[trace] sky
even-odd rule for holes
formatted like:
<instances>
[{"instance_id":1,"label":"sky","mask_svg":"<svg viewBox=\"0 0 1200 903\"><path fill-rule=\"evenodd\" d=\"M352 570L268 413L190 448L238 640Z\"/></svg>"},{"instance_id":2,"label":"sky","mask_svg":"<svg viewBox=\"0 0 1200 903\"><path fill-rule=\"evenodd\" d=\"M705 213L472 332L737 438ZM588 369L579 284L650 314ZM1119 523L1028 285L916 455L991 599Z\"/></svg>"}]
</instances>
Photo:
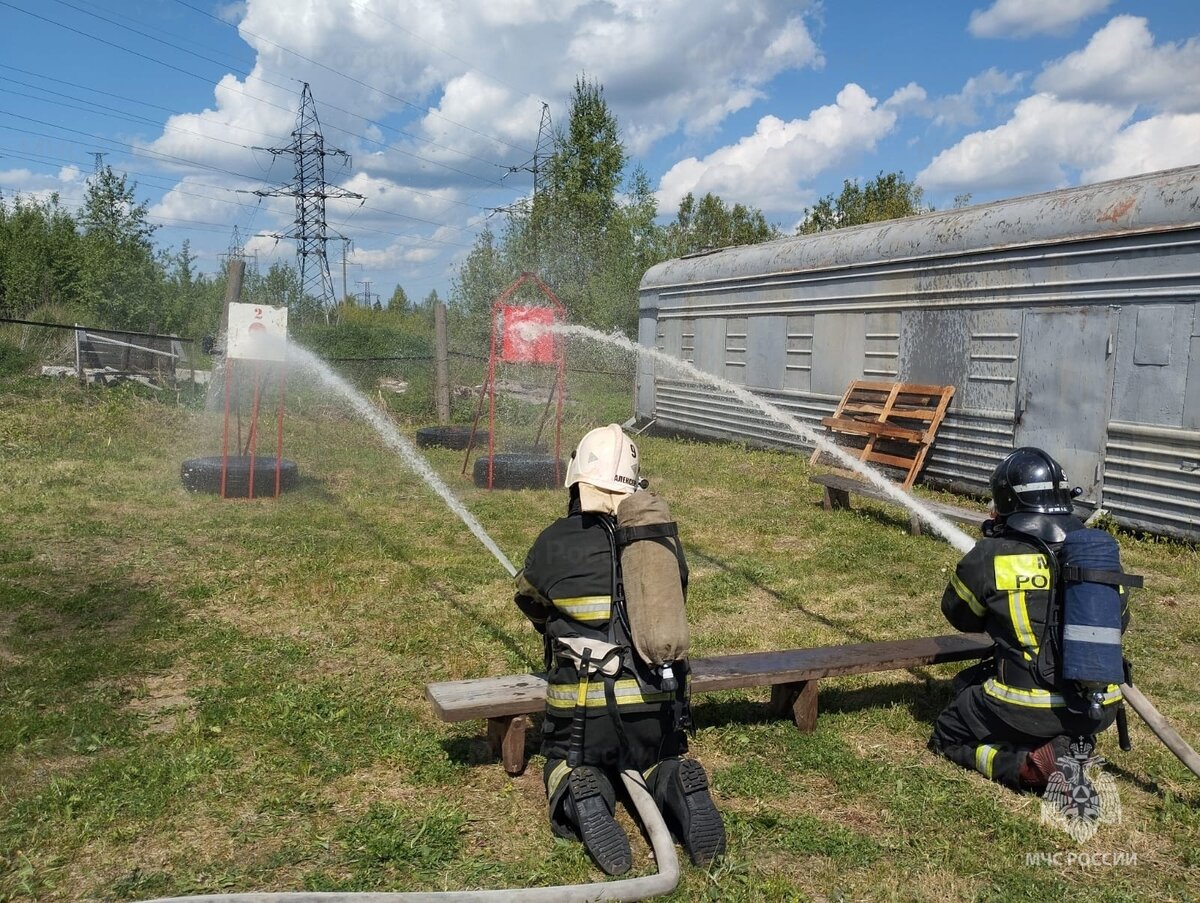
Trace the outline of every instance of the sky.
<instances>
[{"instance_id":1,"label":"sky","mask_svg":"<svg viewBox=\"0 0 1200 903\"><path fill-rule=\"evenodd\" d=\"M851 181L899 170L916 180L935 209L994 200L1200 162L1200 4L1193 0L917 0L907 3L855 0L220 0L0 0L0 195L59 193L66 206L77 207L98 159L127 175L149 207L159 247L178 249L186 239L201 271L214 272L238 243L263 273L275 261L295 262L295 201L284 193L296 177L291 145L304 82L310 85L327 151L324 177L330 186L363 199L328 199L329 263L335 289L387 301L398 284L416 302L433 290L447 298L455 272L483 228L503 229L504 209L532 192L532 168L544 103L555 127L565 127L575 81L582 76L601 85L629 156L649 176L665 223L688 191L758 208L787 234L815 201Z\"/></svg>"}]
</instances>

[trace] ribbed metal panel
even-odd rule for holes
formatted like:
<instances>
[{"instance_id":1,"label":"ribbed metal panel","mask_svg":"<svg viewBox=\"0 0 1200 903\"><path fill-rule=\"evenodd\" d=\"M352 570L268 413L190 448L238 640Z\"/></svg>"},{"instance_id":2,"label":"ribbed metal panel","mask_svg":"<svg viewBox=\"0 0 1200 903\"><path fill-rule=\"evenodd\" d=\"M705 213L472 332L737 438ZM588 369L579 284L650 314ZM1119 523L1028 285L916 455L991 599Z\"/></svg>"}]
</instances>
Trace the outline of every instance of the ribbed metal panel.
<instances>
[{"instance_id":1,"label":"ribbed metal panel","mask_svg":"<svg viewBox=\"0 0 1200 903\"><path fill-rule=\"evenodd\" d=\"M657 422L661 427L704 436L778 448L811 449L812 444L772 418L711 386L682 381L669 380L659 377L655 401ZM938 439L923 469L922 481L974 494L987 493L990 475L996 464L1012 447L1013 428L1011 420L998 412L948 413L939 432ZM754 393L806 424L817 434L824 434L821 419L832 414L838 402L836 397L807 393L758 391Z\"/></svg>"},{"instance_id":2,"label":"ribbed metal panel","mask_svg":"<svg viewBox=\"0 0 1200 903\"><path fill-rule=\"evenodd\" d=\"M1103 493L1103 505L1119 524L1191 540L1200 540L1200 432L1111 421L1108 427Z\"/></svg>"},{"instance_id":3,"label":"ribbed metal panel","mask_svg":"<svg viewBox=\"0 0 1200 903\"><path fill-rule=\"evenodd\" d=\"M709 386L658 377L655 401L656 422L658 426L713 438L744 441L750 444L792 449L813 447L786 426L743 404L739 399ZM819 432L821 418L831 415L839 399L826 396L758 390L754 393Z\"/></svg>"},{"instance_id":4,"label":"ribbed metal panel","mask_svg":"<svg viewBox=\"0 0 1200 903\"><path fill-rule=\"evenodd\" d=\"M970 494L987 495L990 491L990 476L996 465L1013 447L1014 426L1011 414L999 412L969 412L959 411L948 414L938 431L937 438L922 470L921 481L927 483Z\"/></svg>"}]
</instances>

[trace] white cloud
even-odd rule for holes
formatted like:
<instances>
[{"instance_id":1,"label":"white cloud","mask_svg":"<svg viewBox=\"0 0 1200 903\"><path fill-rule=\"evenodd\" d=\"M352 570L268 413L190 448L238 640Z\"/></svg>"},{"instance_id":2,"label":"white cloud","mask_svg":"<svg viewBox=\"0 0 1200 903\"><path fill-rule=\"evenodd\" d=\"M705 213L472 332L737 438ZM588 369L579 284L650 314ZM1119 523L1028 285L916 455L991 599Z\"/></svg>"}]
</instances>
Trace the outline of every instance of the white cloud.
<instances>
[{"instance_id":1,"label":"white cloud","mask_svg":"<svg viewBox=\"0 0 1200 903\"><path fill-rule=\"evenodd\" d=\"M1102 165L1109 157L1108 143L1132 114L1131 107L1120 109L1105 105L1060 100L1049 94L1037 94L1020 101L1009 121L995 128L970 134L953 146L939 153L916 179L927 190L945 192L966 190L976 192L996 190L1019 191L1062 186L1068 183L1067 168L1088 169Z\"/></svg>"},{"instance_id":2,"label":"white cloud","mask_svg":"<svg viewBox=\"0 0 1200 903\"><path fill-rule=\"evenodd\" d=\"M1142 173L1194 164L1200 159L1200 113L1163 115L1132 124L1114 136L1108 146L1109 156L1108 160L1085 171L1082 176L1083 183L1119 178Z\"/></svg>"},{"instance_id":3,"label":"white cloud","mask_svg":"<svg viewBox=\"0 0 1200 903\"><path fill-rule=\"evenodd\" d=\"M917 178L930 191L1026 191L1065 185L1077 177L1086 182L1113 178L1192 163L1200 158L1200 86L1200 40L1156 45L1144 19L1119 15L1097 31L1084 48L1048 64L1034 82L1037 93L1020 101L1007 121L992 129L971 133L937 155Z\"/></svg>"},{"instance_id":4,"label":"white cloud","mask_svg":"<svg viewBox=\"0 0 1200 903\"><path fill-rule=\"evenodd\" d=\"M1082 19L1102 11L1112 4L1112 0L996 0L991 6L984 10L975 10L971 13L968 29L973 36L985 38L1010 37L1027 37L1038 34L1065 34Z\"/></svg>"},{"instance_id":5,"label":"white cloud","mask_svg":"<svg viewBox=\"0 0 1200 903\"><path fill-rule=\"evenodd\" d=\"M1023 79L1023 74L1009 74L992 67L968 79L959 93L940 98L932 104L934 124L950 126L970 126L978 123L980 110L992 108L998 99L1012 93L1019 87Z\"/></svg>"},{"instance_id":6,"label":"white cloud","mask_svg":"<svg viewBox=\"0 0 1200 903\"><path fill-rule=\"evenodd\" d=\"M761 118L754 133L733 144L719 149L701 159L693 157L680 161L662 177L657 193L660 209L670 212L687 192L699 195L710 192L757 206L766 211L796 211L812 194L802 184L818 173L857 154L872 149L880 139L892 131L898 114L866 93L860 86L850 83L839 92L835 103L813 110L807 118L785 122L771 115ZM910 87L900 91L911 95Z\"/></svg>"},{"instance_id":7,"label":"white cloud","mask_svg":"<svg viewBox=\"0 0 1200 903\"><path fill-rule=\"evenodd\" d=\"M1035 89L1053 93L1061 98L1117 104L1136 103L1154 106L1165 110L1187 112L1200 111L1200 40L1194 37L1185 42L1156 45L1146 19L1124 15L1114 18L1092 36L1086 47L1046 66L1035 82Z\"/></svg>"}]
</instances>

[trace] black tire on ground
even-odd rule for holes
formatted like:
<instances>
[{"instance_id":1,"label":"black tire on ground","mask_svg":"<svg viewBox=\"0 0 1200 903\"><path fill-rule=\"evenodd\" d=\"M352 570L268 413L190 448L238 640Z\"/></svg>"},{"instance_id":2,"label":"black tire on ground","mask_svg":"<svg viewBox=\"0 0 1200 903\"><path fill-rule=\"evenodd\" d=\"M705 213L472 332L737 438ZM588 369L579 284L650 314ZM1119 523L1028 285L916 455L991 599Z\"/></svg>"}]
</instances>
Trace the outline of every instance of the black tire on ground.
<instances>
[{"instance_id":1,"label":"black tire on ground","mask_svg":"<svg viewBox=\"0 0 1200 903\"><path fill-rule=\"evenodd\" d=\"M184 486L188 491L221 493L222 456L211 456L185 460L181 466L181 478ZM227 497L247 497L249 493L250 456L229 456L225 490ZM275 490L276 462L275 457L255 457L254 464L254 497L272 497ZM280 492L295 488L298 481L298 468L294 461L283 459L280 463Z\"/></svg>"},{"instance_id":2,"label":"black tire on ground","mask_svg":"<svg viewBox=\"0 0 1200 903\"><path fill-rule=\"evenodd\" d=\"M437 447L455 450L465 450L470 440L471 430L470 426L431 426L420 428L416 431L416 443L419 448ZM475 433L475 446L487 446L489 435L487 429L477 429Z\"/></svg>"},{"instance_id":3,"label":"black tire on ground","mask_svg":"<svg viewBox=\"0 0 1200 903\"><path fill-rule=\"evenodd\" d=\"M538 489L559 488L565 476L565 467L561 461L557 462L558 468L556 474L556 459L550 455L506 453L494 455L493 462L492 489ZM488 487L488 459L485 454L476 459L473 470L473 481L476 486L484 488Z\"/></svg>"}]
</instances>

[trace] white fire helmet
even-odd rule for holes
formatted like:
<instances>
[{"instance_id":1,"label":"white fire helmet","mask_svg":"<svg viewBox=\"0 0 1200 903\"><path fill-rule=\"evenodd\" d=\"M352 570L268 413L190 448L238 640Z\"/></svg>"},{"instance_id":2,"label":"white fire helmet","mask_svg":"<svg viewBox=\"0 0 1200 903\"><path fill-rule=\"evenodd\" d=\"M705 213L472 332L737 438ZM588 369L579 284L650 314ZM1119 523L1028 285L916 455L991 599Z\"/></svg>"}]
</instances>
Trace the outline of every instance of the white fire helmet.
<instances>
[{"instance_id":1,"label":"white fire helmet","mask_svg":"<svg viewBox=\"0 0 1200 903\"><path fill-rule=\"evenodd\" d=\"M637 447L616 423L591 430L580 441L567 467L565 486L569 488L578 482L610 492L624 494L632 493L639 488L639 461Z\"/></svg>"}]
</instances>

